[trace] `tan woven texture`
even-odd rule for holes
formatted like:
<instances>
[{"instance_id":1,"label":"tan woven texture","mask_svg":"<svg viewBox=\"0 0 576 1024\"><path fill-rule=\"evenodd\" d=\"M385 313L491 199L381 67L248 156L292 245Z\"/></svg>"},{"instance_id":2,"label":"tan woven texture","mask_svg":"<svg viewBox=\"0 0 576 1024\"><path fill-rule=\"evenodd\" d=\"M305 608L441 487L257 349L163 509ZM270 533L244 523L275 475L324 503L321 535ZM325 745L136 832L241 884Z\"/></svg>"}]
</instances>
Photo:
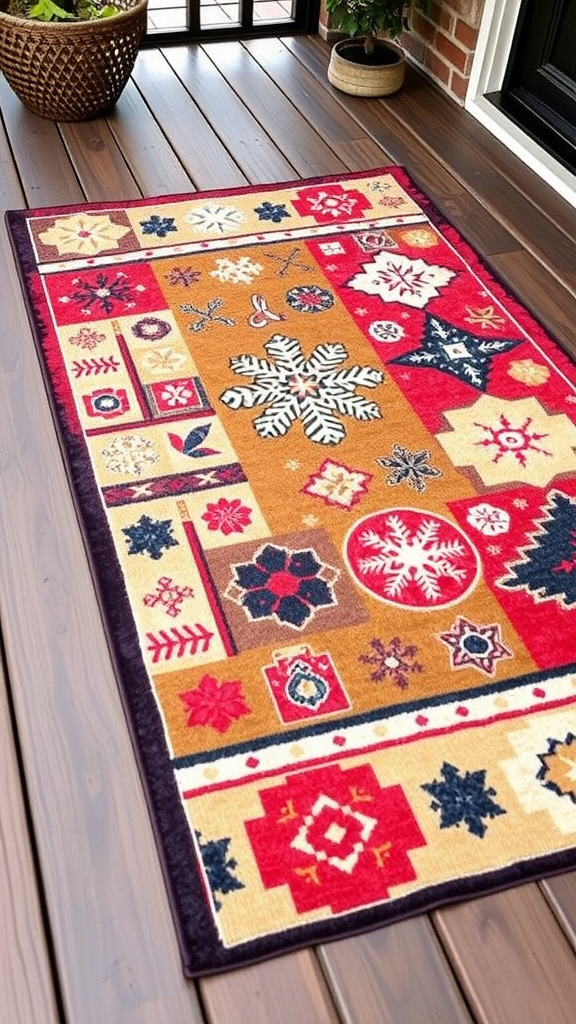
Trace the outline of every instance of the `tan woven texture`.
<instances>
[{"instance_id":1,"label":"tan woven texture","mask_svg":"<svg viewBox=\"0 0 576 1024\"><path fill-rule=\"evenodd\" d=\"M393 51L397 59L394 63L375 65L359 64L347 58L347 52L361 43L362 39L346 40L336 43L332 50L328 73L328 81L337 88L351 95L371 97L389 95L398 91L403 86L405 75L405 63L403 50L386 40L386 48Z\"/></svg>"},{"instance_id":2,"label":"tan woven texture","mask_svg":"<svg viewBox=\"0 0 576 1024\"><path fill-rule=\"evenodd\" d=\"M80 121L102 114L116 102L131 73L146 26L147 0L114 0L123 12L110 18L74 23L44 23L0 13L0 69L16 94L31 111L47 118L64 121Z\"/></svg>"}]
</instances>

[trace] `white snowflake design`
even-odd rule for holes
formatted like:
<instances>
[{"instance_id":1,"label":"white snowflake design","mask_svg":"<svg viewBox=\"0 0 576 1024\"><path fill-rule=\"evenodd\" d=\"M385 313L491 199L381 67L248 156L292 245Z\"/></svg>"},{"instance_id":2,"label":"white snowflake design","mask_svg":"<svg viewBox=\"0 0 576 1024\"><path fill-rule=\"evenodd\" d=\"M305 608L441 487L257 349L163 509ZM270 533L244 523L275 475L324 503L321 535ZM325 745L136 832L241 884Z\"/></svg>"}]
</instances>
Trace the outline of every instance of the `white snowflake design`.
<instances>
[{"instance_id":1,"label":"white snowflake design","mask_svg":"<svg viewBox=\"0 0 576 1024\"><path fill-rule=\"evenodd\" d=\"M488 503L481 503L469 508L467 515L467 521L474 528L486 536L494 536L508 532L510 525L510 515L506 510L499 508Z\"/></svg>"},{"instance_id":2,"label":"white snowflake design","mask_svg":"<svg viewBox=\"0 0 576 1024\"><path fill-rule=\"evenodd\" d=\"M380 253L369 263L363 264L363 272L355 275L347 282L348 286L364 293L378 296L385 302L398 302L409 307L423 309L430 299L439 295L438 288L446 286L455 275L455 272L443 267L429 264L421 259L411 259L398 253Z\"/></svg>"},{"instance_id":3,"label":"white snowflake design","mask_svg":"<svg viewBox=\"0 0 576 1024\"><path fill-rule=\"evenodd\" d=\"M263 269L262 265L253 261L247 256L243 256L235 261L227 258L220 258L216 260L217 268L210 272L210 276L218 278L222 283L227 282L235 284L239 284L244 283L248 284L252 283L253 279L259 275Z\"/></svg>"},{"instance_id":4,"label":"white snowflake design","mask_svg":"<svg viewBox=\"0 0 576 1024\"><path fill-rule=\"evenodd\" d=\"M235 230L244 219L244 215L239 210L232 206L227 206L214 202L192 210L186 214L184 219L199 233L211 233L222 234Z\"/></svg>"},{"instance_id":5,"label":"white snowflake design","mask_svg":"<svg viewBox=\"0 0 576 1024\"><path fill-rule=\"evenodd\" d=\"M139 476L143 471L158 461L159 457L154 445L149 439L137 434L130 434L117 437L100 452L108 471L127 475Z\"/></svg>"},{"instance_id":6,"label":"white snowflake design","mask_svg":"<svg viewBox=\"0 0 576 1024\"><path fill-rule=\"evenodd\" d=\"M467 574L466 569L457 565L467 553L465 546L459 539L438 540L440 525L436 520L424 518L414 532L400 514L392 513L386 517L387 532L383 536L369 528L359 538L361 547L371 549L374 553L359 559L358 567L361 573L376 573L386 577L383 581L383 594L391 598L398 598L409 584L415 585L427 602L434 602L442 598L443 592L441 581L444 577L464 584Z\"/></svg>"},{"instance_id":7,"label":"white snowflake design","mask_svg":"<svg viewBox=\"0 0 576 1024\"><path fill-rule=\"evenodd\" d=\"M276 362L246 354L231 359L230 364L233 372L254 378L253 383L245 386L233 386L221 394L221 401L231 409L250 408L268 403L270 407L254 420L254 428L261 438L275 438L285 435L295 421L301 420L306 437L318 444L338 445L346 436L345 428L335 414L350 416L360 421L379 419L381 415L378 405L355 393L358 386L374 388L384 380L383 371L369 367L353 366L341 370L340 365L349 357L346 349L341 343L324 343L317 346L307 360L304 355L298 340L276 333L263 347Z\"/></svg>"},{"instance_id":8,"label":"white snowflake design","mask_svg":"<svg viewBox=\"0 0 576 1024\"><path fill-rule=\"evenodd\" d=\"M143 355L140 361L142 368L154 374L162 374L168 371L174 371L181 368L187 361L188 356L177 352L172 347L165 347L147 351Z\"/></svg>"}]
</instances>

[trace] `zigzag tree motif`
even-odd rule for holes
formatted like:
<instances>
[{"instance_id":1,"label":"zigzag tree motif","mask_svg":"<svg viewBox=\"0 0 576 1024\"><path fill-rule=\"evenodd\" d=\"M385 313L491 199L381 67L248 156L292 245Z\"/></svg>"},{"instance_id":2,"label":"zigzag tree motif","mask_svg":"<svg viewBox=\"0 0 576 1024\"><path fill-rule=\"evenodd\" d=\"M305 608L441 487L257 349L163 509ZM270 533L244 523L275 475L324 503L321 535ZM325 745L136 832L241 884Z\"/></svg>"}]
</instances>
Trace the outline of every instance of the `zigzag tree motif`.
<instances>
[{"instance_id":1,"label":"zigzag tree motif","mask_svg":"<svg viewBox=\"0 0 576 1024\"><path fill-rule=\"evenodd\" d=\"M82 376L97 375L101 373L105 374L110 371L115 372L120 368L120 364L116 359L114 355L107 357L97 357L85 358L73 361L72 366L72 370L76 378Z\"/></svg>"},{"instance_id":2,"label":"zigzag tree motif","mask_svg":"<svg viewBox=\"0 0 576 1024\"><path fill-rule=\"evenodd\" d=\"M162 629L156 634L148 632L146 635L149 642L147 649L152 655L152 662L156 663L160 660L168 661L173 658L180 658L185 656L207 651L214 634L208 630L200 623L196 623L192 626L188 625L176 626L169 629Z\"/></svg>"}]
</instances>

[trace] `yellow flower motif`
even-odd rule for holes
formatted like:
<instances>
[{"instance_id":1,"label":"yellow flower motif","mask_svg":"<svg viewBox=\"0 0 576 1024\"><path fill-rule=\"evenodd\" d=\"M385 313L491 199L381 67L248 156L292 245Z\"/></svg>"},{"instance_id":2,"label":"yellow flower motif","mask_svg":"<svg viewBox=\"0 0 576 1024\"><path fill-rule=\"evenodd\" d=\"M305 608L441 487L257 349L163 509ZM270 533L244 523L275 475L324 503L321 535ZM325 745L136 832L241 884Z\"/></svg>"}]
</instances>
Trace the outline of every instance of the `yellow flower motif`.
<instances>
[{"instance_id":1,"label":"yellow flower motif","mask_svg":"<svg viewBox=\"0 0 576 1024\"><path fill-rule=\"evenodd\" d=\"M509 376L525 384L530 384L537 386L546 382L550 376L550 371L545 365L535 362L531 359L520 360L512 361L508 370Z\"/></svg>"},{"instance_id":2,"label":"yellow flower motif","mask_svg":"<svg viewBox=\"0 0 576 1024\"><path fill-rule=\"evenodd\" d=\"M415 247L426 248L438 244L438 237L430 228L417 228L416 229L406 230L399 232L401 240L407 244Z\"/></svg>"},{"instance_id":3,"label":"yellow flower motif","mask_svg":"<svg viewBox=\"0 0 576 1024\"><path fill-rule=\"evenodd\" d=\"M69 216L57 218L52 226L38 235L43 244L57 247L59 255L68 254L79 254L92 256L106 250L117 249L119 240L130 231L128 227L112 223L109 215L101 214L80 213Z\"/></svg>"}]
</instances>

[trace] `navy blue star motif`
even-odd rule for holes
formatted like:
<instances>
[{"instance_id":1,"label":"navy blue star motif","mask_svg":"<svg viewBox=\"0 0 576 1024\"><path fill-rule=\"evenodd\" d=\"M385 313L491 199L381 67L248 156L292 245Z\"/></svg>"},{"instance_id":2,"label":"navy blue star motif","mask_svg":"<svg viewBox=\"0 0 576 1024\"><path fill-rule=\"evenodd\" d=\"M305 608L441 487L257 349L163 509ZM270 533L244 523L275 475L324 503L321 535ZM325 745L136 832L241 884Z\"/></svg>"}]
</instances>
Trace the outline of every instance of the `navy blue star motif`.
<instances>
[{"instance_id":1,"label":"navy blue star motif","mask_svg":"<svg viewBox=\"0 0 576 1024\"><path fill-rule=\"evenodd\" d=\"M170 217L161 217L158 215L153 215L146 221L139 222L144 234L153 234L160 238L164 238L170 232L176 232L178 229L174 222L174 218Z\"/></svg>"},{"instance_id":2,"label":"navy blue star motif","mask_svg":"<svg viewBox=\"0 0 576 1024\"><path fill-rule=\"evenodd\" d=\"M569 731L564 740L548 738L548 749L546 753L537 755L542 765L535 777L547 788L559 796L567 796L572 803L576 803L576 787L573 776L576 763L576 736Z\"/></svg>"},{"instance_id":3,"label":"navy blue star motif","mask_svg":"<svg viewBox=\"0 0 576 1024\"><path fill-rule=\"evenodd\" d=\"M162 557L164 550L180 543L172 536L172 520L153 520L147 515L142 515L137 523L121 530L129 538L129 547L128 554L148 553L152 559L157 560Z\"/></svg>"},{"instance_id":4,"label":"navy blue star motif","mask_svg":"<svg viewBox=\"0 0 576 1024\"><path fill-rule=\"evenodd\" d=\"M459 827L461 823L466 825L470 833L482 838L488 828L483 819L496 817L507 812L491 799L498 794L492 787L486 787L486 770L479 770L460 774L459 769L445 761L441 770L443 779L434 781L421 787L434 798L430 806L432 810L441 812L440 828Z\"/></svg>"},{"instance_id":5,"label":"navy blue star motif","mask_svg":"<svg viewBox=\"0 0 576 1024\"><path fill-rule=\"evenodd\" d=\"M216 840L208 840L202 844L202 838L200 833L196 832L203 863L214 900L215 909L220 910L222 905L217 895L224 895L233 891L243 889L244 885L233 873L237 866L237 861L233 858L228 856L228 849L230 842L230 838L223 838Z\"/></svg>"},{"instance_id":6,"label":"navy blue star motif","mask_svg":"<svg viewBox=\"0 0 576 1024\"><path fill-rule=\"evenodd\" d=\"M555 599L564 607L576 606L576 502L560 491L552 491L549 496L549 502L545 510L546 516L538 525L540 530L532 536L533 545L521 550L522 560L508 565L510 575L498 581L499 586L514 589L524 589L538 602Z\"/></svg>"},{"instance_id":7,"label":"navy blue star motif","mask_svg":"<svg viewBox=\"0 0 576 1024\"><path fill-rule=\"evenodd\" d=\"M273 204L268 201L264 201L260 206L255 208L254 212L258 214L260 220L267 221L274 223L280 223L285 218L290 217L290 213L286 209L284 204Z\"/></svg>"},{"instance_id":8,"label":"navy blue star motif","mask_svg":"<svg viewBox=\"0 0 576 1024\"><path fill-rule=\"evenodd\" d=\"M508 351L520 344L520 340L481 337L455 326L438 316L427 313L421 346L391 360L391 364L406 365L420 368L433 369L449 374L481 391L486 391L491 361L494 356Z\"/></svg>"}]
</instances>

